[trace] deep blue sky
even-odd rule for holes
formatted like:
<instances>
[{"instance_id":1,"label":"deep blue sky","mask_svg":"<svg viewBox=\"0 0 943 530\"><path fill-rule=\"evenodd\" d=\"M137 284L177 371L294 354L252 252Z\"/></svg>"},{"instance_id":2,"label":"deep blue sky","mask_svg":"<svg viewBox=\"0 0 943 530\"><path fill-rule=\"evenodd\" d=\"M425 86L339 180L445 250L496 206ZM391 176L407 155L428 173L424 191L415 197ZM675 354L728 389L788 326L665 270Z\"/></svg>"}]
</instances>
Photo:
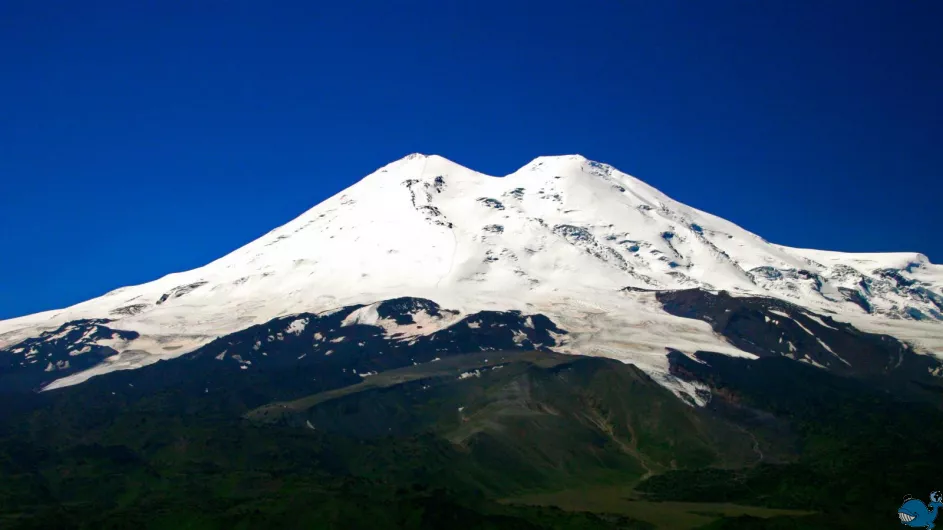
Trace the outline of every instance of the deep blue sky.
<instances>
[{"instance_id":1,"label":"deep blue sky","mask_svg":"<svg viewBox=\"0 0 943 530\"><path fill-rule=\"evenodd\" d=\"M579 153L631 173L679 200L731 220L779 244L851 251L920 251L943 263L938 209L943 185L943 3L937 0L817 2L583 0L579 2L467 1L459 2L181 1L127 2L1 0L0 17L0 319L68 305L116 288L202 265L280 225L382 165L412 152L436 153L483 172L504 175L542 154Z\"/></svg>"}]
</instances>

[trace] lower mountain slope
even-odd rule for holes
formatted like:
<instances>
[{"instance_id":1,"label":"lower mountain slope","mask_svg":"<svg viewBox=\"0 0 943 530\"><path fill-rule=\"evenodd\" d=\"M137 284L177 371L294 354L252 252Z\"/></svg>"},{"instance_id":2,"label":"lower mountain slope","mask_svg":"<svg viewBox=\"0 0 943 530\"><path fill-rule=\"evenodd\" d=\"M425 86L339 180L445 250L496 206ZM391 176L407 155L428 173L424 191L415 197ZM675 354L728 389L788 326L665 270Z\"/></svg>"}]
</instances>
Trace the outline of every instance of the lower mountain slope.
<instances>
[{"instance_id":1,"label":"lower mountain slope","mask_svg":"<svg viewBox=\"0 0 943 530\"><path fill-rule=\"evenodd\" d=\"M746 426L778 421L790 425L797 438L799 459L780 465L763 464L738 470L703 469L697 470L673 470L647 480L638 488L656 500L731 502L774 507L811 509L823 512L800 526L766 526L768 522L745 520L719 525L715 528L796 528L849 528L876 527L876 521L884 521L888 527L898 524L895 511L903 495L937 491L943 470L937 448L943 432L943 412L937 403L905 399L860 379L844 377L779 356L749 362L700 351L692 357L679 355L672 358L677 370L703 382L715 396L707 408ZM763 431L754 427L750 429L761 438Z\"/></svg>"},{"instance_id":2,"label":"lower mountain slope","mask_svg":"<svg viewBox=\"0 0 943 530\"><path fill-rule=\"evenodd\" d=\"M628 516L582 515L543 509L499 505L493 501L508 494L554 490L579 484L631 484L654 472L681 467L742 465L737 456L749 444L744 434L694 408L689 408L635 367L614 361L520 350L467 354L400 369L393 384L366 386L320 400L298 395L296 399L308 403L276 418L266 418L246 404L286 393L281 383L286 369L261 372L243 385L208 393L182 381L168 381L162 390L138 391L160 366L102 376L83 385L31 396L33 403L6 410L0 423L0 515L5 528L55 527L60 528L270 528L278 522L288 528L364 528L380 519L391 528L435 528L447 513L468 513L456 528L653 528Z\"/></svg>"},{"instance_id":3,"label":"lower mountain slope","mask_svg":"<svg viewBox=\"0 0 943 530\"><path fill-rule=\"evenodd\" d=\"M437 470L425 480L449 479L495 496L515 494L528 490L561 489L579 484L631 484L640 478L669 469L743 465L751 460L749 438L743 432L682 403L637 368L611 360L540 353L495 352L456 357L430 366L410 367L371 377L370 383L319 394L287 403L275 403L249 412L248 419L371 440L431 434L452 445L460 457L449 463L449 469ZM371 462L369 467L379 469L396 466L394 462ZM374 384L373 379L385 377L387 381Z\"/></svg>"},{"instance_id":4,"label":"lower mountain slope","mask_svg":"<svg viewBox=\"0 0 943 530\"><path fill-rule=\"evenodd\" d=\"M104 374L79 385L42 392L5 394L0 420L0 520L5 528L434 528L688 528L637 510L645 501L730 503L817 512L766 519L708 517L715 524L778 528L860 528L895 509L901 495L939 487L930 482L942 472L935 453L943 424L941 397L919 355L898 342L861 331L790 305L684 291L659 295L668 312L708 320L715 331L755 353L749 358L702 351L664 353L673 376L699 390L703 407L686 403L640 367L609 359L549 352L572 334L543 316L512 311L459 314L422 299L408 298L281 318L217 339L191 353L138 369ZM606 513L575 513L497 501L602 488L625 493ZM806 329L820 333L822 346Z\"/></svg>"},{"instance_id":5,"label":"lower mountain slope","mask_svg":"<svg viewBox=\"0 0 943 530\"><path fill-rule=\"evenodd\" d=\"M852 254L778 246L727 221L678 202L636 178L580 156L541 157L504 178L485 176L439 157L416 154L388 165L280 227L205 266L116 290L69 308L0 321L0 528L559 528L692 529L694 524L663 516L681 503L737 503L753 507L742 517L716 515L698 520L710 528L872 528L893 521L900 497L941 489L937 445L943 434L943 268L917 253ZM557 499L571 511L522 506L522 499ZM607 492L609 504L579 504L594 492Z\"/></svg>"}]
</instances>

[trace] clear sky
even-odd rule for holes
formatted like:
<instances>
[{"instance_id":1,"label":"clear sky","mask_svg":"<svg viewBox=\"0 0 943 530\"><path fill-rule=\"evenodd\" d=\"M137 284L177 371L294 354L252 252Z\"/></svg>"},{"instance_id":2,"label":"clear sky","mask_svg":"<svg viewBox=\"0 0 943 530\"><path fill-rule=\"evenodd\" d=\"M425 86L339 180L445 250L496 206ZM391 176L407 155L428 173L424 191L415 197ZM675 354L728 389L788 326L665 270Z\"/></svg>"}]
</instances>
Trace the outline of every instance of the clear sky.
<instances>
[{"instance_id":1,"label":"clear sky","mask_svg":"<svg viewBox=\"0 0 943 530\"><path fill-rule=\"evenodd\" d=\"M631 173L680 201L721 216L780 244L850 251L920 251L943 263L939 208L943 188L943 3L938 0L864 0L819 2L695 0L465 1L126 1L1 0L0 19L0 319L69 305L114 289L202 265L276 227L390 161L414 152L441 155L487 174L506 175L539 155L579 153Z\"/></svg>"}]
</instances>

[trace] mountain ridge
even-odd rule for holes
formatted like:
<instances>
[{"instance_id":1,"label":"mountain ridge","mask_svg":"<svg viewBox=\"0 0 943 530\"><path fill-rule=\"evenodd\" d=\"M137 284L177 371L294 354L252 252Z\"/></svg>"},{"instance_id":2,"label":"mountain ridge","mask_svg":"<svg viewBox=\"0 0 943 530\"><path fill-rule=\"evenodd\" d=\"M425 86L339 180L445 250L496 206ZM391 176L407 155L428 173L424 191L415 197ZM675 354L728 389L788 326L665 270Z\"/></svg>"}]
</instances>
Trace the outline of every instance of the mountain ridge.
<instances>
[{"instance_id":1,"label":"mountain ridge","mask_svg":"<svg viewBox=\"0 0 943 530\"><path fill-rule=\"evenodd\" d=\"M572 333L558 351L604 356L631 362L654 374L669 374L665 349L714 351L751 358L705 324L667 314L654 297L642 292L695 289L785 300L874 332L890 331L925 354L943 347L943 269L919 253L853 254L778 246L728 221L676 201L635 177L579 155L541 156L503 178L475 172L440 156L415 154L394 161L265 235L197 269L170 274L143 284L121 288L68 308L0 321L0 349L15 350L24 341L81 319L106 319L113 329L138 335L130 341L103 340L116 353L94 368L134 368L191 352L214 339L285 315L322 312L354 304L368 304L404 296L423 297L464 314L485 310L512 310L543 314ZM59 384L81 382L81 373Z\"/></svg>"}]
</instances>

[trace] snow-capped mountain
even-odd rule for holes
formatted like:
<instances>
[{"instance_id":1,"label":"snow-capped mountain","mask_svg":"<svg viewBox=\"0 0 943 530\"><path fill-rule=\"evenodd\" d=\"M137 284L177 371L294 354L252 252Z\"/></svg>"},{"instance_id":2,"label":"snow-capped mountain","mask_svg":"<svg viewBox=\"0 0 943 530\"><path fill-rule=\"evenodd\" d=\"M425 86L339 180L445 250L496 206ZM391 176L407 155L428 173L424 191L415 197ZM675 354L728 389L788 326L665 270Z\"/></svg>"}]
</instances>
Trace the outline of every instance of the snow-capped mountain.
<instances>
[{"instance_id":1,"label":"snow-capped mountain","mask_svg":"<svg viewBox=\"0 0 943 530\"><path fill-rule=\"evenodd\" d=\"M440 157L413 154L388 165L266 235L203 267L117 290L75 306L0 322L0 369L41 369L51 387L66 386L112 370L138 367L191 352L217 338L287 315L329 313L340 308L363 304L347 321L382 326L390 340L413 340L450 327L466 315L481 311L518 311L526 315L542 314L568 333L551 347L557 351L611 357L633 363L678 392L693 394L684 381L671 374L667 352L704 350L753 358L759 353L718 331L712 323L666 311L658 292L693 289L742 297L769 297L794 304L828 327L817 314L871 332L893 335L919 353L933 353L943 346L943 268L917 253L855 254L790 248L774 244L725 220L680 203L632 176L580 156L540 157L507 177L483 175ZM400 297L429 299L455 313L423 313L408 322L385 320L369 310L379 302ZM46 351L55 340L57 352Z\"/></svg>"}]
</instances>

